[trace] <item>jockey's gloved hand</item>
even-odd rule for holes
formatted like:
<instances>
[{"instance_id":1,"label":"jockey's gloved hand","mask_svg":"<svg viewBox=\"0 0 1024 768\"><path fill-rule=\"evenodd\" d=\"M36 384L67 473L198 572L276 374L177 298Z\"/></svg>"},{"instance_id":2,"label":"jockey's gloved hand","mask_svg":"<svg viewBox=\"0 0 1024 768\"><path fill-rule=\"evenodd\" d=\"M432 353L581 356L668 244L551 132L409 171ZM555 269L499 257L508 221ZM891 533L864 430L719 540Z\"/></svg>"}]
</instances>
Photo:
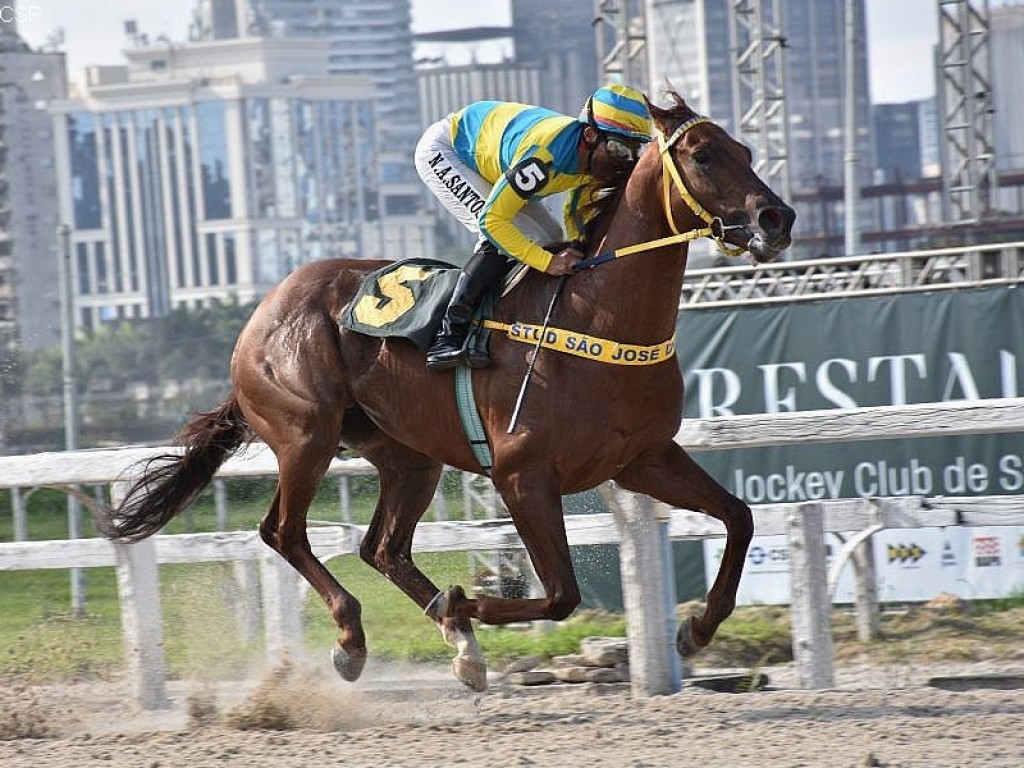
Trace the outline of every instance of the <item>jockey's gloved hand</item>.
<instances>
[{"instance_id":1,"label":"jockey's gloved hand","mask_svg":"<svg viewBox=\"0 0 1024 768\"><path fill-rule=\"evenodd\" d=\"M583 252L576 248L570 246L554 254L545 272L551 275L563 275L572 274L575 270L575 265L584 258Z\"/></svg>"}]
</instances>

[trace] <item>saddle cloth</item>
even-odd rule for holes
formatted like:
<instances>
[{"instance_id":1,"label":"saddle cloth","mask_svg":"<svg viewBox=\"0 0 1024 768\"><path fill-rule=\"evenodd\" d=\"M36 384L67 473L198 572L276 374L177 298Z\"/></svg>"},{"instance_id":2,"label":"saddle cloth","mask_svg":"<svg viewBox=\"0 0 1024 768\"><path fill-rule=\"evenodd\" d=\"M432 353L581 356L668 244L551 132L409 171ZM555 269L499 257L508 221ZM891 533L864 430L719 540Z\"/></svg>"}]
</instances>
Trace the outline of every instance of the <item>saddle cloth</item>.
<instances>
[{"instance_id":1,"label":"saddle cloth","mask_svg":"<svg viewBox=\"0 0 1024 768\"><path fill-rule=\"evenodd\" d=\"M424 351L430 346L452 294L459 274L459 268L446 262L429 259L412 258L390 264L367 275L359 289L340 319L342 327L370 336L407 338Z\"/></svg>"},{"instance_id":2,"label":"saddle cloth","mask_svg":"<svg viewBox=\"0 0 1024 768\"><path fill-rule=\"evenodd\" d=\"M411 258L393 263L368 274L339 320L342 327L365 335L390 338L396 337L408 339L425 351L431 344L447 307L460 272L459 267L443 261L421 258ZM470 345L485 353L490 331L479 322L491 316L497 296L506 294L525 277L528 267L517 263L511 270L505 280L485 295L473 316L476 321L470 334Z\"/></svg>"}]
</instances>

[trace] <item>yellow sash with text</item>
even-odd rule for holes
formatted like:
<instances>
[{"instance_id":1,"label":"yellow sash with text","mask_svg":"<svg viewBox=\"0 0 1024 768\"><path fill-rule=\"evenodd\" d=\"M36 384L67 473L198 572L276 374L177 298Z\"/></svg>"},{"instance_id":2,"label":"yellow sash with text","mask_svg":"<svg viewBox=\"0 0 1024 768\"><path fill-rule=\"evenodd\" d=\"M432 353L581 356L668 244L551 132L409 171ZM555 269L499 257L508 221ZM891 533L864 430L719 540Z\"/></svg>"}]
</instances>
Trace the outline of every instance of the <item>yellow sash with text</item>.
<instances>
[{"instance_id":1,"label":"yellow sash with text","mask_svg":"<svg viewBox=\"0 0 1024 768\"><path fill-rule=\"evenodd\" d=\"M675 353L675 335L663 342L652 345L632 345L553 327L544 328L540 325L517 323L508 324L485 319L482 324L488 328L505 332L509 339L550 349L603 363L634 366L656 364L672 358Z\"/></svg>"}]
</instances>

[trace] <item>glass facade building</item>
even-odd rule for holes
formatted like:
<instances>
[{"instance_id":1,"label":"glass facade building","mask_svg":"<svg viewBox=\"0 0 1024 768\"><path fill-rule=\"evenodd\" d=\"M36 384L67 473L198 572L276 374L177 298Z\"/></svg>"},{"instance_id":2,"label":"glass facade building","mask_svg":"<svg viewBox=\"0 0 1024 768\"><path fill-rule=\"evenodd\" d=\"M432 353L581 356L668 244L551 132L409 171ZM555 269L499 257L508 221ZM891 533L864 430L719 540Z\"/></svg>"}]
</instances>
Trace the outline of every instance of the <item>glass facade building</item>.
<instances>
[{"instance_id":1,"label":"glass facade building","mask_svg":"<svg viewBox=\"0 0 1024 768\"><path fill-rule=\"evenodd\" d=\"M110 319L160 316L177 307L192 308L235 297L243 303L259 296L299 265L321 258L377 256L380 240L375 115L371 86L352 79L324 76L274 84L182 79L165 82L133 82L93 88L85 100L61 102L53 108L58 137L58 171L66 175L61 206L72 225L78 322L88 328Z\"/></svg>"},{"instance_id":2,"label":"glass facade building","mask_svg":"<svg viewBox=\"0 0 1024 768\"><path fill-rule=\"evenodd\" d=\"M11 24L0 23L0 123L0 350L39 349L58 343L60 339L59 259L56 232L60 221L57 203L53 145L53 125L47 109L51 100L67 98L64 54L32 51L16 36Z\"/></svg>"},{"instance_id":3,"label":"glass facade building","mask_svg":"<svg viewBox=\"0 0 1024 768\"><path fill-rule=\"evenodd\" d=\"M425 214L426 195L411 158L424 126L420 123L419 90L413 63L413 41L411 29L411 0L207 0L201 4L202 32L209 40L283 35L324 40L329 46L328 73L368 78L375 87L380 177L378 197L383 235L381 247L388 258L431 255L433 218Z\"/></svg>"},{"instance_id":4,"label":"glass facade building","mask_svg":"<svg viewBox=\"0 0 1024 768\"><path fill-rule=\"evenodd\" d=\"M1000 172L1024 172L1024 131L1020 128L1024 121L1024 64L1024 5L1017 4L991 8L990 27L994 110L995 165ZM1009 210L1014 208L1001 201Z\"/></svg>"}]
</instances>

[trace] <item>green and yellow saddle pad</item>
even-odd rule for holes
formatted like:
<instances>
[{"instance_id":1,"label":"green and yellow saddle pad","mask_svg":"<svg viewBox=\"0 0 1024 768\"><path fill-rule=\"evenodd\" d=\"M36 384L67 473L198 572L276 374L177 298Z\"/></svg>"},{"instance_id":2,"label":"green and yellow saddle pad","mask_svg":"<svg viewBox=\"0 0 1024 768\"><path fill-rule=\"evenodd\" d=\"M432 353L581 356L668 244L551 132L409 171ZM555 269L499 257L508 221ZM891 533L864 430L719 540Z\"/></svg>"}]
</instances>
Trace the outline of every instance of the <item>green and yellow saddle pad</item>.
<instances>
[{"instance_id":1,"label":"green and yellow saddle pad","mask_svg":"<svg viewBox=\"0 0 1024 768\"><path fill-rule=\"evenodd\" d=\"M458 267L442 261L415 258L396 262L370 273L366 278L340 319L342 327L371 336L407 338L424 350L430 346L451 296L460 271Z\"/></svg>"}]
</instances>

